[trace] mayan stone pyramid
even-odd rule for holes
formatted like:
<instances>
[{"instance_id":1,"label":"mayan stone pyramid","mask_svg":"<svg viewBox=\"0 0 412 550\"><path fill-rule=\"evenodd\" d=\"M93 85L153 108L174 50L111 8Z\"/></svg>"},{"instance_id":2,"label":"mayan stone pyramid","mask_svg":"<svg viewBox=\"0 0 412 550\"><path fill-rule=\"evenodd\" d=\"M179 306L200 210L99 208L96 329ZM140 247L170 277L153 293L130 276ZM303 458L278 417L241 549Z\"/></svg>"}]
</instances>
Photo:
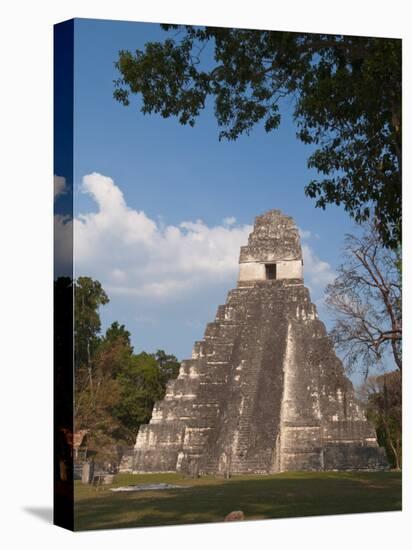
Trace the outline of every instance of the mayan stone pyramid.
<instances>
[{"instance_id":1,"label":"mayan stone pyramid","mask_svg":"<svg viewBox=\"0 0 412 550\"><path fill-rule=\"evenodd\" d=\"M344 374L341 362L337 357L303 280L303 264L299 233L293 219L274 209L257 218L247 246L241 247L238 286L229 292L226 304L218 307L215 321L207 325L203 340L195 343L191 359L182 362L178 378L169 382L164 399L155 405L150 423L140 427L136 442L133 470L139 472L179 471L194 474L266 473L305 470L381 469L388 465L383 449L378 447L375 431L355 399L352 383Z\"/></svg>"}]
</instances>

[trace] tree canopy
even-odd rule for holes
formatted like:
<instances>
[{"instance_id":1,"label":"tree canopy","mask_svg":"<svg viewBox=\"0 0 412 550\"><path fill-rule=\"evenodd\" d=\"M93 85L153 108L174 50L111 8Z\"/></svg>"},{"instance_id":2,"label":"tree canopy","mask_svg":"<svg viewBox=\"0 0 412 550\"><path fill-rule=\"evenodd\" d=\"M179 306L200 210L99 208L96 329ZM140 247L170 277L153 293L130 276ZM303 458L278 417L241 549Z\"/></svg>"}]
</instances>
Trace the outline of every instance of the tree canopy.
<instances>
[{"instance_id":1,"label":"tree canopy","mask_svg":"<svg viewBox=\"0 0 412 550\"><path fill-rule=\"evenodd\" d=\"M128 365L120 374L118 378L120 389L120 398L114 409L113 414L131 433L131 437L135 438L140 424L149 422L152 414L152 410L155 402L164 397L166 381L163 378L157 362L153 355L143 352L137 355L132 356Z\"/></svg>"},{"instance_id":2,"label":"tree canopy","mask_svg":"<svg viewBox=\"0 0 412 550\"><path fill-rule=\"evenodd\" d=\"M268 133L279 127L282 98L292 98L298 138L304 142L318 147L308 158L308 166L316 169L322 178L307 182L305 193L316 200L316 206L324 209L329 204L342 205L355 220L361 222L373 216L378 222L380 235L386 246L395 248L401 240L401 41L396 39L236 29L226 28L161 25L170 36L162 42L148 42L143 50L121 51L115 64L121 76L115 81L114 98L128 106L132 95L140 95L142 113L158 113L163 117L176 116L180 123L193 126L209 97L214 103L214 111L220 130L219 139L235 140L261 122Z\"/></svg>"},{"instance_id":3,"label":"tree canopy","mask_svg":"<svg viewBox=\"0 0 412 550\"><path fill-rule=\"evenodd\" d=\"M73 283L75 300L75 374L74 378L75 394L74 406L76 431L83 429L87 430L89 443L99 456L113 456L113 449L118 445L128 445L133 443L140 425L150 420L154 403L164 396L167 382L178 375L180 364L175 356L159 350L151 354L144 352L135 355L130 339L131 335L125 326L115 321L101 334L100 307L108 303L109 299L100 282L87 277L80 277ZM56 281L56 288L67 288L70 293L72 286L69 278Z\"/></svg>"},{"instance_id":4,"label":"tree canopy","mask_svg":"<svg viewBox=\"0 0 412 550\"><path fill-rule=\"evenodd\" d=\"M98 343L98 334L100 331L101 325L99 313L99 307L108 303L109 299L102 287L100 282L94 280L89 277L78 277L74 286L74 310L75 352L75 366L77 369L81 365L89 366L91 357Z\"/></svg>"},{"instance_id":5,"label":"tree canopy","mask_svg":"<svg viewBox=\"0 0 412 550\"><path fill-rule=\"evenodd\" d=\"M402 463L402 379L400 371L394 371L378 376L369 377L360 390L360 397L363 401L366 409L367 418L375 425L379 444L385 447L387 455L392 467L400 470Z\"/></svg>"}]
</instances>

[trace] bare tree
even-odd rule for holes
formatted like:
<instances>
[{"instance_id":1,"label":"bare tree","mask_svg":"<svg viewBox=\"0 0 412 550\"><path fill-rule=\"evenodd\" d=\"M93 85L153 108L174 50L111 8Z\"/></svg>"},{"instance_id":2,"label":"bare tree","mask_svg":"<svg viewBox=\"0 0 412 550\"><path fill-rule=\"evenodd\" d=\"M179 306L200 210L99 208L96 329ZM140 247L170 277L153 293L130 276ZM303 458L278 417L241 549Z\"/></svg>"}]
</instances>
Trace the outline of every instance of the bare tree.
<instances>
[{"instance_id":1,"label":"bare tree","mask_svg":"<svg viewBox=\"0 0 412 550\"><path fill-rule=\"evenodd\" d=\"M334 325L331 335L337 349L344 353L344 362L350 372L360 367L366 379L371 368L381 365L385 353L389 351L399 372L402 368L402 329L400 253L386 248L381 244L376 228L368 223L362 236L346 235L344 249L344 263L338 268L338 277L326 288L326 302L334 317Z\"/></svg>"}]
</instances>

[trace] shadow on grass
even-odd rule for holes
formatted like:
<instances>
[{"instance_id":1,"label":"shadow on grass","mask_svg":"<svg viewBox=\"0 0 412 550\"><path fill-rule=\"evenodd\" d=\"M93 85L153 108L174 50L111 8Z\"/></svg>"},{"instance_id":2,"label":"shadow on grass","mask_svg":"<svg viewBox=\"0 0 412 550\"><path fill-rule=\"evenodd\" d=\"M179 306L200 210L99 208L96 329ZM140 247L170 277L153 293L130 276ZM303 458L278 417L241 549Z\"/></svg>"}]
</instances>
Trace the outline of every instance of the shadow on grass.
<instances>
[{"instance_id":1,"label":"shadow on grass","mask_svg":"<svg viewBox=\"0 0 412 550\"><path fill-rule=\"evenodd\" d=\"M199 480L190 480L193 485L177 490L156 491L133 493L112 493L108 491L102 494L76 501L75 508L75 524L76 530L165 525L214 522L222 521L227 514L234 510L243 510L247 519L263 519L401 510L401 474L393 472L375 472L373 473L302 473L242 478L233 478L227 481L203 478Z\"/></svg>"}]
</instances>

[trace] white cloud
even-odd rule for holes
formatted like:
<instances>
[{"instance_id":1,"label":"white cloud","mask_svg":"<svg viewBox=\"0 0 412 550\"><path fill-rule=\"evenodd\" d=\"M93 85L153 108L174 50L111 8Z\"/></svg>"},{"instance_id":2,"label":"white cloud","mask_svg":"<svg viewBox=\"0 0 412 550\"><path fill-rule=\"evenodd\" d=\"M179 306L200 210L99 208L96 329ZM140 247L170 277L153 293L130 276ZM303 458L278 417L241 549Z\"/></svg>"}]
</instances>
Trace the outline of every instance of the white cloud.
<instances>
[{"instance_id":1,"label":"white cloud","mask_svg":"<svg viewBox=\"0 0 412 550\"><path fill-rule=\"evenodd\" d=\"M301 240L312 239L320 239L320 237L317 233L313 233L313 232L309 230L305 230L299 227L298 229L301 239Z\"/></svg>"},{"instance_id":2,"label":"white cloud","mask_svg":"<svg viewBox=\"0 0 412 550\"><path fill-rule=\"evenodd\" d=\"M229 226L234 225L236 222L236 218L232 216L231 216L223 219L223 224Z\"/></svg>"},{"instance_id":3,"label":"white cloud","mask_svg":"<svg viewBox=\"0 0 412 550\"><path fill-rule=\"evenodd\" d=\"M70 276L72 271L73 237L73 227L72 218L66 214L54 214L54 260L55 276ZM68 190L65 177L54 175L54 202L60 196L68 192Z\"/></svg>"},{"instance_id":4,"label":"white cloud","mask_svg":"<svg viewBox=\"0 0 412 550\"><path fill-rule=\"evenodd\" d=\"M314 303L318 302L323 303L323 293L326 285L332 282L336 276L334 271L329 263L319 258L308 241L319 240L320 238L318 234L306 229L298 228L302 244L302 251L304 263L304 277L306 286L310 289L314 296Z\"/></svg>"},{"instance_id":5,"label":"white cloud","mask_svg":"<svg viewBox=\"0 0 412 550\"><path fill-rule=\"evenodd\" d=\"M310 230L305 230L299 227L298 228L298 229L301 240L308 239L309 239L314 236Z\"/></svg>"},{"instance_id":6,"label":"white cloud","mask_svg":"<svg viewBox=\"0 0 412 550\"><path fill-rule=\"evenodd\" d=\"M210 288L217 284L224 284L229 289L235 286L240 246L246 244L252 225L237 225L235 217L227 217L218 225L208 226L202 220L184 221L177 225L167 225L160 219L156 222L148 217L145 213L128 207L121 191L112 179L95 172L84 177L80 191L87 194L97 203L98 211L78 215L74 221L74 243L76 275L89 275L100 280L109 295L144 298L160 301L179 299ZM309 231L301 231L305 282L317 300L323 293L324 287L333 280L335 276L330 264L320 259L308 242L317 237ZM72 229L72 221L56 215L56 254L67 247Z\"/></svg>"},{"instance_id":7,"label":"white cloud","mask_svg":"<svg viewBox=\"0 0 412 550\"><path fill-rule=\"evenodd\" d=\"M304 275L307 282L308 286L314 288L315 290L321 288L322 290L325 286L333 281L336 275L329 263L322 260L318 257L307 243L302 244L303 259L304 263Z\"/></svg>"},{"instance_id":8,"label":"white cloud","mask_svg":"<svg viewBox=\"0 0 412 550\"><path fill-rule=\"evenodd\" d=\"M65 177L54 175L54 201L60 195L66 193L67 191L66 182Z\"/></svg>"},{"instance_id":9,"label":"white cloud","mask_svg":"<svg viewBox=\"0 0 412 550\"><path fill-rule=\"evenodd\" d=\"M71 217L67 215L56 214L54 217L54 240L55 262L60 263L66 263L71 258L73 247L73 223Z\"/></svg>"},{"instance_id":10,"label":"white cloud","mask_svg":"<svg viewBox=\"0 0 412 550\"><path fill-rule=\"evenodd\" d=\"M151 220L144 212L129 208L119 187L108 177L95 173L84 176L81 191L90 195L98 206L98 212L79 215L75 220L75 263L77 273L91 275L101 280L109 294L115 294L163 299L173 298L191 289L199 289L225 281L235 283L240 245L245 244L252 227L248 225L235 225L235 218L226 218L222 224L210 227L200 220L183 222L178 225L167 225Z\"/></svg>"}]
</instances>

